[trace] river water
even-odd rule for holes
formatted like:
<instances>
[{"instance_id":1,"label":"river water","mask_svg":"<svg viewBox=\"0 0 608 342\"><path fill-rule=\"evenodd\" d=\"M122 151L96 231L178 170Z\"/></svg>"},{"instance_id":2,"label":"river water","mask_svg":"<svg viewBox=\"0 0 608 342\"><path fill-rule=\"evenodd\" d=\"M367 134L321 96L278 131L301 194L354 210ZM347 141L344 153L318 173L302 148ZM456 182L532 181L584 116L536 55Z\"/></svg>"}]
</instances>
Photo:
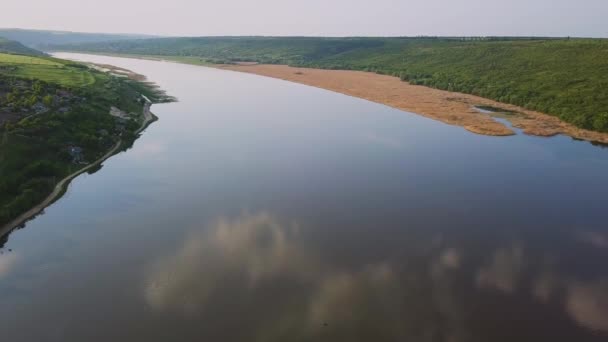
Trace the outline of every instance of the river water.
<instances>
[{"instance_id":1,"label":"river water","mask_svg":"<svg viewBox=\"0 0 608 342\"><path fill-rule=\"evenodd\" d=\"M543 138L518 135L511 137L488 137L366 101L297 84L252 75L173 63L60 53L60 57L117 65L145 75L180 101L151 107L160 120L149 127L131 149L106 161L100 171L74 179L66 195L38 217L6 237L0 255L0 329L3 341L216 341L494 341L607 341L608 333L608 150L566 137Z\"/></svg>"}]
</instances>

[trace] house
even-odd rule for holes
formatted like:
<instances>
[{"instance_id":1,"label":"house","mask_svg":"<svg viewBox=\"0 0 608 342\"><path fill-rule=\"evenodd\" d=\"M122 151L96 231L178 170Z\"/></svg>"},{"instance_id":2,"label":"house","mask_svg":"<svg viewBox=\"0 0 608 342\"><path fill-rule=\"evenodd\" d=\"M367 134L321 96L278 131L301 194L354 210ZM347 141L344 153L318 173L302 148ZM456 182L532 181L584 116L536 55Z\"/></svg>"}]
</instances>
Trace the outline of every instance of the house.
<instances>
[{"instance_id":1,"label":"house","mask_svg":"<svg viewBox=\"0 0 608 342\"><path fill-rule=\"evenodd\" d=\"M83 149L77 146L71 146L68 148L68 152L72 158L72 162L75 163L80 163L84 161L83 154Z\"/></svg>"},{"instance_id":2,"label":"house","mask_svg":"<svg viewBox=\"0 0 608 342\"><path fill-rule=\"evenodd\" d=\"M62 98L68 98L68 99L72 97L72 94L70 92L63 90L58 90L57 93L58 96Z\"/></svg>"},{"instance_id":3,"label":"house","mask_svg":"<svg viewBox=\"0 0 608 342\"><path fill-rule=\"evenodd\" d=\"M49 109L43 104L39 102L32 106L32 111L33 109L36 114L41 114L47 112Z\"/></svg>"}]
</instances>

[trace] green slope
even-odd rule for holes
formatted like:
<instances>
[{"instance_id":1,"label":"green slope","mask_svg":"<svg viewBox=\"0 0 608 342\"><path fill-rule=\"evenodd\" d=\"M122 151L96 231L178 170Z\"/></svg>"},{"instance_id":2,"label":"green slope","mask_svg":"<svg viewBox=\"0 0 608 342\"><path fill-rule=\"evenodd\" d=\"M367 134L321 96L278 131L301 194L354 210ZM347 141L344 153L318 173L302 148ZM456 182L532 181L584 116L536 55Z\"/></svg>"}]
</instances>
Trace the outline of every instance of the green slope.
<instances>
[{"instance_id":1,"label":"green slope","mask_svg":"<svg viewBox=\"0 0 608 342\"><path fill-rule=\"evenodd\" d=\"M50 194L57 183L63 178L104 155L119 141L128 142L136 138L136 131L143 120L142 111L143 105L142 94L155 101L162 101L162 95L148 85L92 69L85 65L56 58L7 54L0 53L0 227L39 203ZM129 114L129 119L119 120L109 114L112 105ZM77 158L69 153L72 146L81 149Z\"/></svg>"},{"instance_id":2,"label":"green slope","mask_svg":"<svg viewBox=\"0 0 608 342\"><path fill-rule=\"evenodd\" d=\"M187 57L191 60L198 57L201 62L224 63L234 61L255 61L263 63L275 63L320 68L364 70L393 75L416 84L477 95L547 113L584 128L608 132L608 48L608 39L491 38L479 40L439 38L321 38L295 37L201 37L197 38L166 38L52 46L55 50Z\"/></svg>"},{"instance_id":3,"label":"green slope","mask_svg":"<svg viewBox=\"0 0 608 342\"><path fill-rule=\"evenodd\" d=\"M18 42L6 39L7 38L0 37L0 53L7 53L16 54L31 55L36 56L45 55L39 51L25 46Z\"/></svg>"}]
</instances>

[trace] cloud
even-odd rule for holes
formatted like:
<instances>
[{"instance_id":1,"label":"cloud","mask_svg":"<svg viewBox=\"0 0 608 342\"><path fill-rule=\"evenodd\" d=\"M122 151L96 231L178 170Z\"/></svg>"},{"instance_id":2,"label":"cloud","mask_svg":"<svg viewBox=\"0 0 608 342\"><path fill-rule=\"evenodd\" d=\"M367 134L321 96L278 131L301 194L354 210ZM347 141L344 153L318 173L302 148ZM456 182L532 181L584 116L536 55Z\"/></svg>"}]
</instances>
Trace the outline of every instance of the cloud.
<instances>
[{"instance_id":1,"label":"cloud","mask_svg":"<svg viewBox=\"0 0 608 342\"><path fill-rule=\"evenodd\" d=\"M461 254L457 249L453 248L448 248L441 252L439 256L433 260L430 264L430 275L432 279L436 281L440 279L445 277L450 271L454 271L460 268L461 264Z\"/></svg>"},{"instance_id":2,"label":"cloud","mask_svg":"<svg viewBox=\"0 0 608 342\"><path fill-rule=\"evenodd\" d=\"M129 150L130 157L139 160L144 160L154 158L162 158L165 156L167 149L166 143L158 141L143 141L137 144L130 152Z\"/></svg>"},{"instance_id":3,"label":"cloud","mask_svg":"<svg viewBox=\"0 0 608 342\"><path fill-rule=\"evenodd\" d=\"M450 271L460 267L461 254L455 249L449 248L440 253L430 264L430 275L421 273L422 269L400 269L396 263L384 262L369 265L346 272L334 272L322 278L309 304L309 323L311 336L332 336L332 340L371 340L386 341L408 340L424 342L429 341L467 341L469 336L466 327L466 299L454 294L454 277L458 274Z\"/></svg>"},{"instance_id":4,"label":"cloud","mask_svg":"<svg viewBox=\"0 0 608 342\"><path fill-rule=\"evenodd\" d=\"M481 288L493 288L506 293L513 293L516 288L521 272L524 266L524 252L521 246L515 245L509 248L496 250L491 263L478 271L476 279L477 286Z\"/></svg>"},{"instance_id":5,"label":"cloud","mask_svg":"<svg viewBox=\"0 0 608 342\"><path fill-rule=\"evenodd\" d=\"M584 232L579 235L579 239L582 241L587 243L597 248L608 248L608 234L604 234L599 232L595 232L587 231L589 232Z\"/></svg>"},{"instance_id":6,"label":"cloud","mask_svg":"<svg viewBox=\"0 0 608 342\"><path fill-rule=\"evenodd\" d=\"M533 281L532 288L532 294L536 297L543 302L548 302L551 298L551 296L561 287L560 281L557 276L552 273L544 271Z\"/></svg>"},{"instance_id":7,"label":"cloud","mask_svg":"<svg viewBox=\"0 0 608 342\"><path fill-rule=\"evenodd\" d=\"M377 133L372 132L364 135L363 138L364 140L374 144L376 144L386 148L393 149L402 149L404 146L403 141L397 138L381 135Z\"/></svg>"},{"instance_id":8,"label":"cloud","mask_svg":"<svg viewBox=\"0 0 608 342\"><path fill-rule=\"evenodd\" d=\"M13 268L18 259L18 255L16 253L12 252L10 253L6 253L0 254L0 279L6 276Z\"/></svg>"},{"instance_id":9,"label":"cloud","mask_svg":"<svg viewBox=\"0 0 608 342\"><path fill-rule=\"evenodd\" d=\"M208 230L190 234L177 252L158 261L146 277L144 294L147 302L152 308L162 311L169 310L193 313L203 310L206 303L213 293L220 290L227 279L245 279L246 289L254 289L260 284L275 277L287 274L294 277L305 277L311 275L309 263L315 258L304 256L294 242L299 230L296 225L283 226L272 216L265 213L247 215L234 220L221 219Z\"/></svg>"},{"instance_id":10,"label":"cloud","mask_svg":"<svg viewBox=\"0 0 608 342\"><path fill-rule=\"evenodd\" d=\"M581 325L590 329L607 332L608 330L608 279L604 279L599 281L590 283L580 282L574 282L568 286L568 292L566 300L566 308L568 312L575 321Z\"/></svg>"},{"instance_id":11,"label":"cloud","mask_svg":"<svg viewBox=\"0 0 608 342\"><path fill-rule=\"evenodd\" d=\"M321 340L331 336L332 340L370 339L374 340L469 341L472 331L469 325L471 298L460 293L463 272L469 274L464 268L463 253L459 248L438 246L428 252L425 262L419 263L401 259L377 260L370 264L344 264L333 258L323 259L314 247L304 244L306 231L293 222L288 224L267 212L228 219L221 219L189 235L174 251L154 262L144 275L143 296L150 308L161 313L179 314L213 320L213 326L220 326L226 322L243 327L251 337L270 341L290 339ZM478 287L495 289L508 294L516 291L524 268L524 248L515 244L494 251L473 275ZM603 330L604 308L595 304L605 289L597 285L577 284L568 293L568 313L582 325ZM532 284L532 292L544 301L563 292L565 288L558 274L540 273ZM239 313L238 317L232 316L226 308Z\"/></svg>"},{"instance_id":12,"label":"cloud","mask_svg":"<svg viewBox=\"0 0 608 342\"><path fill-rule=\"evenodd\" d=\"M362 271L354 273L337 273L323 278L310 304L309 315L311 326L321 328L326 321L333 324L348 325L355 324L361 317L372 313L361 309L369 306L370 303L364 303L375 298L387 304L393 302L391 298L396 288L396 279L390 266L386 264L378 264L365 267Z\"/></svg>"},{"instance_id":13,"label":"cloud","mask_svg":"<svg viewBox=\"0 0 608 342\"><path fill-rule=\"evenodd\" d=\"M444 267L450 269L457 269L460 267L461 259L461 255L457 250L453 248L448 248L450 249L447 249L441 254L440 259L440 264Z\"/></svg>"}]
</instances>

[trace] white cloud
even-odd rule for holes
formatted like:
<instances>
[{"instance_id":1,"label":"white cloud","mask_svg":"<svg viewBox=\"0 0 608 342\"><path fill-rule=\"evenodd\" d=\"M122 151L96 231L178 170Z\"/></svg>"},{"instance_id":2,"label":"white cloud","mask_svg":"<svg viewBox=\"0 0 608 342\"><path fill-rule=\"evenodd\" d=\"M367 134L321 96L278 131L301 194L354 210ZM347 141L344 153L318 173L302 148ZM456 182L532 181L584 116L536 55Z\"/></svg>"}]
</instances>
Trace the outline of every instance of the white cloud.
<instances>
[{"instance_id":1,"label":"white cloud","mask_svg":"<svg viewBox=\"0 0 608 342\"><path fill-rule=\"evenodd\" d=\"M18 255L13 252L10 252L6 253L0 254L0 279L6 276L13 268L18 259Z\"/></svg>"},{"instance_id":2,"label":"white cloud","mask_svg":"<svg viewBox=\"0 0 608 342\"><path fill-rule=\"evenodd\" d=\"M506 293L511 293L515 291L520 275L524 265L524 252L521 246L515 245L506 249L500 249L496 251L490 264L479 270L476 281L478 286L482 288L493 288Z\"/></svg>"},{"instance_id":3,"label":"white cloud","mask_svg":"<svg viewBox=\"0 0 608 342\"><path fill-rule=\"evenodd\" d=\"M580 240L589 244L597 248L608 248L608 234L598 232L589 231L585 232L584 232L579 235Z\"/></svg>"},{"instance_id":4,"label":"white cloud","mask_svg":"<svg viewBox=\"0 0 608 342\"><path fill-rule=\"evenodd\" d=\"M227 278L243 277L247 282L246 287L254 288L260 283L281 275L287 274L297 277L308 277L314 258L302 254L293 239L298 234L296 225L283 226L271 215L264 213L255 215L247 215L234 220L221 219L209 229L191 234L175 253L159 260L146 277L145 288L145 299L152 308L159 310L181 311L187 313L193 313L203 310L208 299L214 292L219 290Z\"/></svg>"},{"instance_id":5,"label":"white cloud","mask_svg":"<svg viewBox=\"0 0 608 342\"><path fill-rule=\"evenodd\" d=\"M566 300L566 309L573 319L581 325L593 330L608 332L608 279L604 279L599 281L590 283L582 282L574 282L568 286L568 294Z\"/></svg>"}]
</instances>

